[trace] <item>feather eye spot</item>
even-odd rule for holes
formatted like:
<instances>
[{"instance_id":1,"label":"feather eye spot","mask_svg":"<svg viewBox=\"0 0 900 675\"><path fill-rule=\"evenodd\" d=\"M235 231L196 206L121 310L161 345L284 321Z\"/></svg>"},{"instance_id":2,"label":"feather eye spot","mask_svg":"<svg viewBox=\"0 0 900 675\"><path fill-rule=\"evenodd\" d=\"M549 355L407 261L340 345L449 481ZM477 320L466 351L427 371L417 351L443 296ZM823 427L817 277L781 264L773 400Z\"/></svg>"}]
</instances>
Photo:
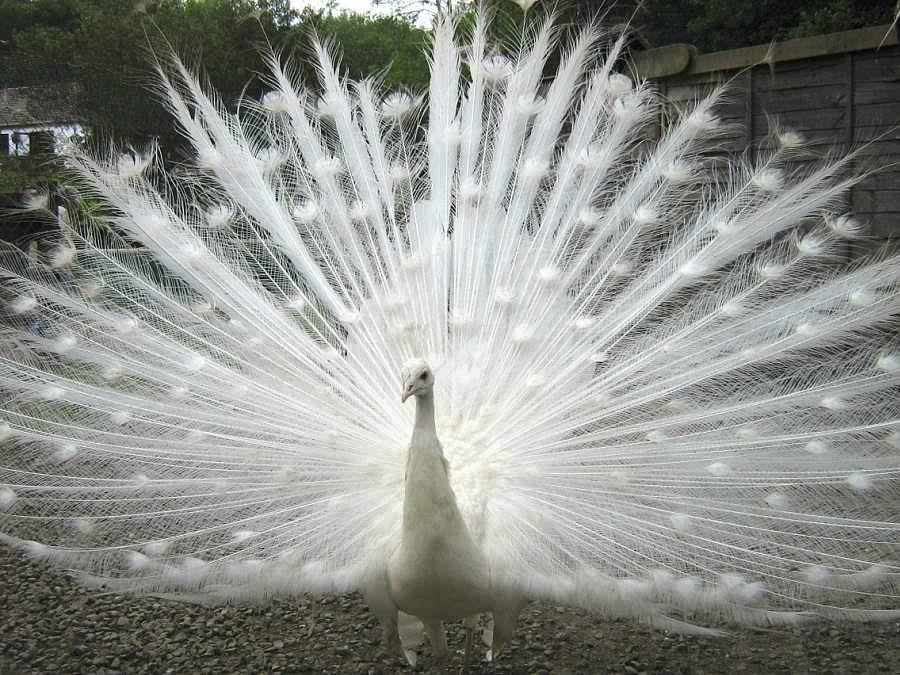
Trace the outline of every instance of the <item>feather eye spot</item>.
<instances>
[{"instance_id":1,"label":"feather eye spot","mask_svg":"<svg viewBox=\"0 0 900 675\"><path fill-rule=\"evenodd\" d=\"M729 317L738 317L744 314L747 310L746 306L735 300L731 300L722 305L721 309L722 313Z\"/></svg>"},{"instance_id":2,"label":"feather eye spot","mask_svg":"<svg viewBox=\"0 0 900 675\"><path fill-rule=\"evenodd\" d=\"M59 246L54 248L50 255L49 262L49 267L54 270L59 270L69 266L74 260L76 255L76 251L74 248L66 246Z\"/></svg>"},{"instance_id":3,"label":"feather eye spot","mask_svg":"<svg viewBox=\"0 0 900 675\"><path fill-rule=\"evenodd\" d=\"M784 175L782 171L777 169L763 169L754 175L750 182L759 190L764 193L774 193L781 189L784 183Z\"/></svg>"},{"instance_id":4,"label":"feather eye spot","mask_svg":"<svg viewBox=\"0 0 900 675\"><path fill-rule=\"evenodd\" d=\"M525 387L532 389L537 389L543 387L547 382L546 376L542 373L536 373L529 375L525 382Z\"/></svg>"},{"instance_id":5,"label":"feather eye spot","mask_svg":"<svg viewBox=\"0 0 900 675\"><path fill-rule=\"evenodd\" d=\"M132 414L128 411L121 410L113 412L110 416L110 420L113 425L120 426L127 424L132 418Z\"/></svg>"},{"instance_id":6,"label":"feather eye spot","mask_svg":"<svg viewBox=\"0 0 900 675\"><path fill-rule=\"evenodd\" d=\"M508 306L514 303L516 298L515 292L510 287L499 287L495 292L493 297L496 304L503 306Z\"/></svg>"},{"instance_id":7,"label":"feather eye spot","mask_svg":"<svg viewBox=\"0 0 900 675\"><path fill-rule=\"evenodd\" d=\"M72 519L71 524L73 529L77 532L83 535L90 535L94 533L96 529L96 525L93 519L82 517Z\"/></svg>"},{"instance_id":8,"label":"feather eye spot","mask_svg":"<svg viewBox=\"0 0 900 675\"><path fill-rule=\"evenodd\" d=\"M542 97L531 94L523 94L516 100L516 111L521 115L527 117L531 117L539 113L545 103Z\"/></svg>"},{"instance_id":9,"label":"feather eye spot","mask_svg":"<svg viewBox=\"0 0 900 675\"><path fill-rule=\"evenodd\" d=\"M235 215L234 210L228 206L223 204L219 204L211 207L204 213L204 219L207 226L212 229L220 230L226 228Z\"/></svg>"},{"instance_id":10,"label":"feather eye spot","mask_svg":"<svg viewBox=\"0 0 900 675\"><path fill-rule=\"evenodd\" d=\"M635 93L628 93L616 98L613 104L613 113L618 117L622 119L634 118L642 113L645 107L645 103L642 97Z\"/></svg>"},{"instance_id":11,"label":"feather eye spot","mask_svg":"<svg viewBox=\"0 0 900 675\"><path fill-rule=\"evenodd\" d=\"M308 304L306 300L303 296L298 295L288 300L284 305L285 309L295 312L302 312L307 308Z\"/></svg>"},{"instance_id":12,"label":"feather eye spot","mask_svg":"<svg viewBox=\"0 0 900 675\"><path fill-rule=\"evenodd\" d=\"M789 130L778 134L777 139L778 145L785 149L796 149L802 147L805 143L805 137L800 133L795 131Z\"/></svg>"},{"instance_id":13,"label":"feather eye spot","mask_svg":"<svg viewBox=\"0 0 900 675\"><path fill-rule=\"evenodd\" d=\"M328 95L323 95L316 103L316 111L320 117L327 118L334 118L339 116L342 111L342 105L340 99L334 96Z\"/></svg>"},{"instance_id":14,"label":"feather eye spot","mask_svg":"<svg viewBox=\"0 0 900 675\"><path fill-rule=\"evenodd\" d=\"M579 212L577 218L577 224L584 228L596 228L601 224L603 215L601 211L593 207L586 207Z\"/></svg>"},{"instance_id":15,"label":"feather eye spot","mask_svg":"<svg viewBox=\"0 0 900 675\"><path fill-rule=\"evenodd\" d=\"M114 331L120 334L125 335L133 333L139 327L139 323L136 318L129 316L120 316L114 318L111 323L111 326Z\"/></svg>"},{"instance_id":16,"label":"feather eye spot","mask_svg":"<svg viewBox=\"0 0 900 675\"><path fill-rule=\"evenodd\" d=\"M542 158L533 157L525 160L520 171L523 178L527 180L539 180L546 176L550 170L550 166L548 161Z\"/></svg>"},{"instance_id":17,"label":"feather eye spot","mask_svg":"<svg viewBox=\"0 0 900 675\"><path fill-rule=\"evenodd\" d=\"M608 95L612 98L619 98L633 91L634 87L634 83L627 75L620 73L612 73L607 79L605 84Z\"/></svg>"},{"instance_id":18,"label":"feather eye spot","mask_svg":"<svg viewBox=\"0 0 900 675\"><path fill-rule=\"evenodd\" d=\"M757 272L762 279L766 281L773 281L782 279L785 275L787 269L785 265L775 262L770 261L768 262L763 262L757 266Z\"/></svg>"},{"instance_id":19,"label":"feather eye spot","mask_svg":"<svg viewBox=\"0 0 900 675\"><path fill-rule=\"evenodd\" d=\"M48 385L40 389L39 394L39 399L46 401L56 401L62 399L67 393L65 389L59 386L53 385Z\"/></svg>"},{"instance_id":20,"label":"feather eye spot","mask_svg":"<svg viewBox=\"0 0 900 675\"><path fill-rule=\"evenodd\" d=\"M876 303L879 299L878 293L868 288L862 288L852 291L849 295L849 302L851 306L861 308L870 306Z\"/></svg>"},{"instance_id":21,"label":"feather eye spot","mask_svg":"<svg viewBox=\"0 0 900 675\"><path fill-rule=\"evenodd\" d=\"M799 254L803 256L809 256L811 257L824 255L828 249L826 239L817 233L808 233L797 241L796 246Z\"/></svg>"},{"instance_id":22,"label":"feather eye spot","mask_svg":"<svg viewBox=\"0 0 900 675\"><path fill-rule=\"evenodd\" d=\"M77 345L78 341L76 337L70 333L66 333L58 336L52 340L51 347L52 351L63 356L68 353Z\"/></svg>"},{"instance_id":23,"label":"feather eye spot","mask_svg":"<svg viewBox=\"0 0 900 675\"><path fill-rule=\"evenodd\" d=\"M741 226L737 221L728 219L718 218L710 222L709 227L721 236L726 237L737 234L742 230Z\"/></svg>"},{"instance_id":24,"label":"feather eye spot","mask_svg":"<svg viewBox=\"0 0 900 675\"><path fill-rule=\"evenodd\" d=\"M669 517L670 522L675 530L681 532L690 532L693 528L693 519L688 514L682 513L672 513Z\"/></svg>"},{"instance_id":25,"label":"feather eye spot","mask_svg":"<svg viewBox=\"0 0 900 675\"><path fill-rule=\"evenodd\" d=\"M709 131L718 128L720 124L719 118L710 110L707 107L699 106L692 111L687 117L685 121L686 125L696 133L703 131Z\"/></svg>"},{"instance_id":26,"label":"feather eye spot","mask_svg":"<svg viewBox=\"0 0 900 675\"><path fill-rule=\"evenodd\" d=\"M408 166L398 162L393 162L390 166L388 175L391 181L396 184L410 180L412 174Z\"/></svg>"},{"instance_id":27,"label":"feather eye spot","mask_svg":"<svg viewBox=\"0 0 900 675\"><path fill-rule=\"evenodd\" d=\"M727 477L733 475L734 471L727 463L721 462L715 462L710 464L706 468L707 472L716 477Z\"/></svg>"},{"instance_id":28,"label":"feather eye spot","mask_svg":"<svg viewBox=\"0 0 900 675\"><path fill-rule=\"evenodd\" d=\"M189 396L190 392L189 388L185 386L181 385L176 385L169 388L167 392L169 398L177 401L179 400L183 400Z\"/></svg>"},{"instance_id":29,"label":"feather eye spot","mask_svg":"<svg viewBox=\"0 0 900 675\"><path fill-rule=\"evenodd\" d=\"M56 450L51 456L51 460L55 463L65 463L77 456L80 451L78 446L73 443L68 442L59 444Z\"/></svg>"},{"instance_id":30,"label":"feather eye spot","mask_svg":"<svg viewBox=\"0 0 900 675\"><path fill-rule=\"evenodd\" d=\"M170 550L171 542L164 540L157 540L159 541L148 542L143 548L144 552L147 556L156 557L163 556Z\"/></svg>"},{"instance_id":31,"label":"feather eye spot","mask_svg":"<svg viewBox=\"0 0 900 675\"><path fill-rule=\"evenodd\" d=\"M662 175L669 183L676 184L680 184L687 183L695 179L694 168L687 162L680 160L673 160L664 169Z\"/></svg>"},{"instance_id":32,"label":"feather eye spot","mask_svg":"<svg viewBox=\"0 0 900 675\"><path fill-rule=\"evenodd\" d=\"M467 202L474 203L482 196L482 187L476 178L469 176L462 180L459 186L459 192L461 197Z\"/></svg>"},{"instance_id":33,"label":"feather eye spot","mask_svg":"<svg viewBox=\"0 0 900 675\"><path fill-rule=\"evenodd\" d=\"M9 510L17 500L18 497L15 491L8 487L2 487L0 490L0 510Z\"/></svg>"},{"instance_id":34,"label":"feather eye spot","mask_svg":"<svg viewBox=\"0 0 900 675\"><path fill-rule=\"evenodd\" d=\"M832 574L830 570L824 566L820 565L811 565L805 567L800 570L802 577L809 583L819 585L824 585L832 578Z\"/></svg>"},{"instance_id":35,"label":"feather eye spot","mask_svg":"<svg viewBox=\"0 0 900 675\"><path fill-rule=\"evenodd\" d=\"M314 175L322 180L332 179L342 171L343 167L341 160L333 156L328 156L316 161L312 168Z\"/></svg>"},{"instance_id":36,"label":"feather eye spot","mask_svg":"<svg viewBox=\"0 0 900 675\"><path fill-rule=\"evenodd\" d=\"M802 322L795 327L795 332L799 335L807 337L815 336L821 332L820 326L812 322Z\"/></svg>"},{"instance_id":37,"label":"feather eye spot","mask_svg":"<svg viewBox=\"0 0 900 675\"><path fill-rule=\"evenodd\" d=\"M833 411L846 410L849 406L847 402L842 398L838 396L825 396L820 401L820 406Z\"/></svg>"},{"instance_id":38,"label":"feather eye spot","mask_svg":"<svg viewBox=\"0 0 900 675\"><path fill-rule=\"evenodd\" d=\"M651 205L645 204L637 208L632 215L632 219L637 225L645 226L654 223L658 220L658 211Z\"/></svg>"},{"instance_id":39,"label":"feather eye spot","mask_svg":"<svg viewBox=\"0 0 900 675\"><path fill-rule=\"evenodd\" d=\"M382 102L381 109L381 114L387 120L395 122L399 121L410 113L415 106L415 102L411 96L401 92L389 94Z\"/></svg>"},{"instance_id":40,"label":"feather eye spot","mask_svg":"<svg viewBox=\"0 0 900 675\"><path fill-rule=\"evenodd\" d=\"M514 328L511 335L511 339L514 344L521 346L528 344L534 337L535 332L532 326L525 324L520 324Z\"/></svg>"},{"instance_id":41,"label":"feather eye spot","mask_svg":"<svg viewBox=\"0 0 900 675\"><path fill-rule=\"evenodd\" d=\"M679 273L683 276L692 279L702 277L708 275L712 270L701 261L694 259L696 260L690 260L679 268Z\"/></svg>"},{"instance_id":42,"label":"feather eye spot","mask_svg":"<svg viewBox=\"0 0 900 675\"><path fill-rule=\"evenodd\" d=\"M835 217L830 216L825 218L825 225L835 234L841 237L851 239L862 235L865 229L861 222L848 215L842 215Z\"/></svg>"},{"instance_id":43,"label":"feather eye spot","mask_svg":"<svg viewBox=\"0 0 900 675\"><path fill-rule=\"evenodd\" d=\"M870 476L862 472L854 472L847 477L846 481L853 490L859 492L866 492L870 490L874 487L874 481Z\"/></svg>"},{"instance_id":44,"label":"feather eye spot","mask_svg":"<svg viewBox=\"0 0 900 675\"><path fill-rule=\"evenodd\" d=\"M561 276L561 272L558 268L551 266L547 266L540 268L537 275L539 282L543 285L552 285L559 281Z\"/></svg>"},{"instance_id":45,"label":"feather eye spot","mask_svg":"<svg viewBox=\"0 0 900 675\"><path fill-rule=\"evenodd\" d=\"M511 76L514 71L513 65L510 59L496 52L482 60L481 65L481 70L486 82L491 85L496 85L504 82Z\"/></svg>"},{"instance_id":46,"label":"feather eye spot","mask_svg":"<svg viewBox=\"0 0 900 675\"><path fill-rule=\"evenodd\" d=\"M294 207L291 212L292 217L300 223L306 225L310 224L317 220L320 214L319 206L314 200L305 200Z\"/></svg>"},{"instance_id":47,"label":"feather eye spot","mask_svg":"<svg viewBox=\"0 0 900 675\"><path fill-rule=\"evenodd\" d=\"M255 538L259 535L259 532L248 530L239 530L241 531L234 532L229 543L235 545L240 545Z\"/></svg>"},{"instance_id":48,"label":"feather eye spot","mask_svg":"<svg viewBox=\"0 0 900 675\"><path fill-rule=\"evenodd\" d=\"M150 166L152 158L149 153L129 152L120 154L115 163L114 172L121 178L127 180L131 180L139 178Z\"/></svg>"},{"instance_id":49,"label":"feather eye spot","mask_svg":"<svg viewBox=\"0 0 900 675\"><path fill-rule=\"evenodd\" d=\"M786 509L790 505L790 500L784 494L776 492L772 492L765 498L765 502L773 509L782 510Z\"/></svg>"},{"instance_id":50,"label":"feather eye spot","mask_svg":"<svg viewBox=\"0 0 900 675\"><path fill-rule=\"evenodd\" d=\"M180 365L183 370L190 373L194 373L199 371L205 367L207 363L207 359L202 355L194 353L195 354L188 354L181 360Z\"/></svg>"},{"instance_id":51,"label":"feather eye spot","mask_svg":"<svg viewBox=\"0 0 900 675\"><path fill-rule=\"evenodd\" d=\"M595 318L588 316L582 316L575 319L572 324L575 329L579 331L586 331L590 329L594 326L596 322Z\"/></svg>"},{"instance_id":52,"label":"feather eye spot","mask_svg":"<svg viewBox=\"0 0 900 675\"><path fill-rule=\"evenodd\" d=\"M348 214L353 222L362 223L369 219L372 215L371 210L367 203L360 200L354 201L349 210Z\"/></svg>"},{"instance_id":53,"label":"feather eye spot","mask_svg":"<svg viewBox=\"0 0 900 675\"><path fill-rule=\"evenodd\" d=\"M610 275L614 277L623 277L632 273L634 269L634 264L629 260L620 260L609 268Z\"/></svg>"},{"instance_id":54,"label":"feather eye spot","mask_svg":"<svg viewBox=\"0 0 900 675\"><path fill-rule=\"evenodd\" d=\"M279 91L268 91L262 98L261 103L264 109L273 114L277 114L289 112L291 108L289 98Z\"/></svg>"},{"instance_id":55,"label":"feather eye spot","mask_svg":"<svg viewBox=\"0 0 900 675\"><path fill-rule=\"evenodd\" d=\"M880 370L891 373L896 373L900 372L900 354L895 354L891 353L879 356L876 362L876 367Z\"/></svg>"},{"instance_id":56,"label":"feather eye spot","mask_svg":"<svg viewBox=\"0 0 900 675\"><path fill-rule=\"evenodd\" d=\"M18 315L27 313L36 308L38 303L35 297L30 295L19 295L8 305L13 313Z\"/></svg>"},{"instance_id":57,"label":"feather eye spot","mask_svg":"<svg viewBox=\"0 0 900 675\"><path fill-rule=\"evenodd\" d=\"M806 452L815 455L821 455L830 451L830 447L825 441L819 440L810 440L804 445Z\"/></svg>"}]
</instances>

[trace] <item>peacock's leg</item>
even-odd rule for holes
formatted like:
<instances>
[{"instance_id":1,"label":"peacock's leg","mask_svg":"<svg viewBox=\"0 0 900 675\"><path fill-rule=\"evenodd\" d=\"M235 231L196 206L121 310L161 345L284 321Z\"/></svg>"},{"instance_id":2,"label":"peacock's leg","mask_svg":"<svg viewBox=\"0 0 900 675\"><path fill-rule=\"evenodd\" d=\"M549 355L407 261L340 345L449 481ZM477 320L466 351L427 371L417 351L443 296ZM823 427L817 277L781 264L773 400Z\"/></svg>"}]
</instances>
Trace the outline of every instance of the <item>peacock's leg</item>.
<instances>
[{"instance_id":1,"label":"peacock's leg","mask_svg":"<svg viewBox=\"0 0 900 675\"><path fill-rule=\"evenodd\" d=\"M486 660L491 661L497 657L505 645L512 638L519 613L526 603L520 596L509 594L493 608L491 625L492 629L490 648L486 656Z\"/></svg>"},{"instance_id":2,"label":"peacock's leg","mask_svg":"<svg viewBox=\"0 0 900 675\"><path fill-rule=\"evenodd\" d=\"M463 667L461 673L468 674L474 639L474 631L479 619L479 614L464 618L464 623L466 630Z\"/></svg>"},{"instance_id":3,"label":"peacock's leg","mask_svg":"<svg viewBox=\"0 0 900 675\"><path fill-rule=\"evenodd\" d=\"M396 612L393 617L389 616L378 616L381 622L385 644L388 652L395 655L403 655L398 628Z\"/></svg>"},{"instance_id":4,"label":"peacock's leg","mask_svg":"<svg viewBox=\"0 0 900 675\"><path fill-rule=\"evenodd\" d=\"M449 650L447 645L445 629L442 622L438 620L424 621L425 631L431 645L434 656L437 661L442 664L448 660L449 656Z\"/></svg>"},{"instance_id":5,"label":"peacock's leg","mask_svg":"<svg viewBox=\"0 0 900 675\"><path fill-rule=\"evenodd\" d=\"M404 652L401 646L401 641L399 629L399 613L398 609L390 597L386 577L373 577L363 589L364 599L381 624L385 646L388 653L394 655L404 656Z\"/></svg>"}]
</instances>

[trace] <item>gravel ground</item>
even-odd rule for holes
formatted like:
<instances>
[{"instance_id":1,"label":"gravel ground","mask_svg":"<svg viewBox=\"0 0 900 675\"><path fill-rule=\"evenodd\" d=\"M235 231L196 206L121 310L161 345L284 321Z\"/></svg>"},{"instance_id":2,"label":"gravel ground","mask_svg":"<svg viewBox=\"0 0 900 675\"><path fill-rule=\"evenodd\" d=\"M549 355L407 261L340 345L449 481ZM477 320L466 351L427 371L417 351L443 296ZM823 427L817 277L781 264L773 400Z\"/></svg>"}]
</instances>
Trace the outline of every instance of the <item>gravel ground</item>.
<instances>
[{"instance_id":1,"label":"gravel ground","mask_svg":"<svg viewBox=\"0 0 900 675\"><path fill-rule=\"evenodd\" d=\"M84 590L63 574L44 565L28 562L19 552L0 546L0 591L4 600L0 624L0 671L11 674L40 673L373 673L412 672L382 648L379 627L359 597L301 599L258 607L201 607L153 598L136 598ZM732 637L713 639L671 635L628 622L603 622L585 613L533 603L523 611L512 647L494 664L481 664L482 648L471 673L846 673L900 673L900 623L862 624L820 624L803 628L742 631ZM462 626L450 625L448 639L454 651L449 671L455 673L462 661ZM416 671L434 671L427 650Z\"/></svg>"}]
</instances>

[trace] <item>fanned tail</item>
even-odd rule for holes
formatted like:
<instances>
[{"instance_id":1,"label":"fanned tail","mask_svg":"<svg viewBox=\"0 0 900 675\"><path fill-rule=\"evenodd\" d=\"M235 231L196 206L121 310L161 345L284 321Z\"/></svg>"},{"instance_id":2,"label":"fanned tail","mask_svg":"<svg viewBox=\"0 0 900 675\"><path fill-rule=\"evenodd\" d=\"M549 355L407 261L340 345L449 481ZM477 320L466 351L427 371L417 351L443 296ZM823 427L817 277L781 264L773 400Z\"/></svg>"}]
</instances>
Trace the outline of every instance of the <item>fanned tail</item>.
<instances>
[{"instance_id":1,"label":"fanned tail","mask_svg":"<svg viewBox=\"0 0 900 675\"><path fill-rule=\"evenodd\" d=\"M616 71L627 41L590 26L564 47L552 80L543 78L559 38L551 20L536 23L515 55L489 44L487 15L478 15L466 46L458 44L453 17L442 17L434 28L426 130L417 127L421 103L406 94L383 95L375 81L347 84L331 51L317 44L319 93L297 87L289 66L270 56L272 93L233 116L175 60L159 71L169 107L196 153L196 162L176 178L164 178L154 154L72 159L92 207L67 224L68 241L37 261L10 247L1 252L7 322L0 350L3 538L118 590L219 598L352 590L380 571L399 534L404 451L412 420L399 402L398 376L404 360L424 356L436 371L438 424L460 506L499 583L514 592L637 619L668 630L715 632L697 625L712 620L761 625L798 623L819 615L851 620L898 617L899 350L900 257L882 251L848 267L841 252L861 229L849 216L830 215L859 176L848 175L849 157L795 172L793 143L776 147L753 164L738 162L723 173L707 156L727 129L715 114L724 93L718 89L658 129L662 104L651 88Z\"/></svg>"}]
</instances>

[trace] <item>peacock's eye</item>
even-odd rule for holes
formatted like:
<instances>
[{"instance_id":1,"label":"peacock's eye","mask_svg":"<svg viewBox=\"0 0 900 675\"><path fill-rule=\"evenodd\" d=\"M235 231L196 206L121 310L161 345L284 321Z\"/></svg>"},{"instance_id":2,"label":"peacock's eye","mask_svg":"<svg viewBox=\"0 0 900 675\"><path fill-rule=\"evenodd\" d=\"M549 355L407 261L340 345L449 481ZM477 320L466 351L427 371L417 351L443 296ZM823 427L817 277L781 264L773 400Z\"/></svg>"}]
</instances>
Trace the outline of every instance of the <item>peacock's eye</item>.
<instances>
[{"instance_id":1,"label":"peacock's eye","mask_svg":"<svg viewBox=\"0 0 900 675\"><path fill-rule=\"evenodd\" d=\"M424 381L426 380L427 376L427 370L420 375L420 379Z\"/></svg>"}]
</instances>

